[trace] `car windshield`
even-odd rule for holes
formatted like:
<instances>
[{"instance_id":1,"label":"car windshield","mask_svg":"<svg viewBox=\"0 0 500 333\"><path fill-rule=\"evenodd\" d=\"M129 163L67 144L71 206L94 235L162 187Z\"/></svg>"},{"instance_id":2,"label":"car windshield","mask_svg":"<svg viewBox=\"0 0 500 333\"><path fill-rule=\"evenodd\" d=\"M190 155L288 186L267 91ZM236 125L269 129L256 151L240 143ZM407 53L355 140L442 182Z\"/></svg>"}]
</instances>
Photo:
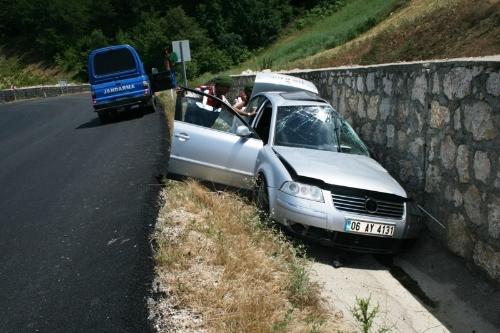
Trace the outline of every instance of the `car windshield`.
<instances>
[{"instance_id":1,"label":"car windshield","mask_svg":"<svg viewBox=\"0 0 500 333\"><path fill-rule=\"evenodd\" d=\"M364 155L369 156L367 148L348 123L340 119L335 110L330 105L313 105L311 106L301 105L278 107L274 144L282 146L305 148L330 151ZM340 139L340 149L338 143Z\"/></svg>"}]
</instances>

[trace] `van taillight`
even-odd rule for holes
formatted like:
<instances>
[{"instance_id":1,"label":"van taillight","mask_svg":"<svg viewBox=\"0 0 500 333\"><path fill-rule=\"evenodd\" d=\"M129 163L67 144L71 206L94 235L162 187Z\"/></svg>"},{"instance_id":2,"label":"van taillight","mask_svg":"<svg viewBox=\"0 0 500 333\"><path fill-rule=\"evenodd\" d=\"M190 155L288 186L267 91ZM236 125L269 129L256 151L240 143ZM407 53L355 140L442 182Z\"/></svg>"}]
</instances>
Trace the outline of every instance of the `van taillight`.
<instances>
[{"instance_id":1,"label":"van taillight","mask_svg":"<svg viewBox=\"0 0 500 333\"><path fill-rule=\"evenodd\" d=\"M94 105L96 104L96 95L95 91L91 91L92 100Z\"/></svg>"},{"instance_id":2,"label":"van taillight","mask_svg":"<svg viewBox=\"0 0 500 333\"><path fill-rule=\"evenodd\" d=\"M147 81L143 81L144 95L148 95L149 91L149 82Z\"/></svg>"}]
</instances>

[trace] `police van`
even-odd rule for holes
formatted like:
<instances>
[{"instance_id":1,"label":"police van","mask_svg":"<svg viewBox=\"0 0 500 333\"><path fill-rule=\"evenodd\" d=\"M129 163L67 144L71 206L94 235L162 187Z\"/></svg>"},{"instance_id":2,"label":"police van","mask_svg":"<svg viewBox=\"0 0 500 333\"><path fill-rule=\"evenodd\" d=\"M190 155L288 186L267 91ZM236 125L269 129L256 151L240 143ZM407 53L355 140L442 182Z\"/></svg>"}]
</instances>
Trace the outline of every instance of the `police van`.
<instances>
[{"instance_id":1,"label":"police van","mask_svg":"<svg viewBox=\"0 0 500 333\"><path fill-rule=\"evenodd\" d=\"M131 45L116 45L97 49L92 51L89 55L88 62L89 81L91 86L92 101L94 109L98 114L99 118L102 123L109 121L112 115L118 112L137 109L146 113L155 111L155 98L152 89L150 79L145 70L142 62L137 51Z\"/></svg>"}]
</instances>

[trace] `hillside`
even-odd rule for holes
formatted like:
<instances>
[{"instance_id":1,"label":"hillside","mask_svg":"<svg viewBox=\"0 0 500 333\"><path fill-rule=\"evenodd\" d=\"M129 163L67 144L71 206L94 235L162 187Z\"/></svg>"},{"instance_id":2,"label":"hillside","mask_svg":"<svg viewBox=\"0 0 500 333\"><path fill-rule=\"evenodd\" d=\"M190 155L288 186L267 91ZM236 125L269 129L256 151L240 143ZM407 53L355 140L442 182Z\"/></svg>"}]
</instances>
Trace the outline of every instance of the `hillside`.
<instances>
[{"instance_id":1,"label":"hillside","mask_svg":"<svg viewBox=\"0 0 500 333\"><path fill-rule=\"evenodd\" d=\"M102 43L128 42L137 46L146 63L156 63L158 56L157 52L172 39L192 39L193 61L187 64L188 75L190 83L205 82L219 72L236 74L248 69L253 70L271 69L276 70L331 67L355 64L365 65L392 62L491 55L500 53L500 0L332 0L328 1L312 0L306 2L317 5L301 10L294 6L295 16L279 33L277 38L266 47L252 49L244 44L238 44L233 25L224 22L224 36L219 42L226 47L211 43L215 35L197 34L211 24L199 24L210 21L210 17L196 20L191 12L184 13L180 6L165 12L166 17L156 14L144 27L140 21L128 40L120 30L116 35L118 42L109 37L104 38L96 29L83 43L56 55L53 61L36 61L36 64L26 63L25 57L13 55L5 56L0 47L0 88L57 82L58 78L69 80L78 72L80 80L85 80L85 65L87 49L96 46L100 35ZM167 17L181 17L175 29ZM257 34L254 28L249 32L247 38ZM286 4L286 0L276 0L276 4ZM220 7L220 11L231 9ZM233 42L227 44L226 37ZM237 31L243 36L245 31ZM207 70L211 72L200 75ZM276 32L279 27L273 26ZM225 19L219 15L217 19Z\"/></svg>"},{"instance_id":2,"label":"hillside","mask_svg":"<svg viewBox=\"0 0 500 333\"><path fill-rule=\"evenodd\" d=\"M271 69L318 68L357 64L363 65L393 62L493 55L500 53L500 1L496 0L410 0L401 2L392 2L396 9L372 28L343 44L327 49L322 50L312 55L278 64L267 61ZM304 33L299 32L294 36L283 37L261 54L237 69L263 69L264 59L280 53L284 45L288 42L294 44ZM305 34L313 30L326 30L331 28L326 26L331 22L331 18L326 18L316 22ZM342 25L352 24L356 17L352 17L350 21L346 22L339 20ZM318 47L313 38L310 38L310 48ZM367 4L359 1L360 11L366 9ZM355 26L351 29L355 32L359 28ZM380 15L385 14L382 9Z\"/></svg>"}]
</instances>

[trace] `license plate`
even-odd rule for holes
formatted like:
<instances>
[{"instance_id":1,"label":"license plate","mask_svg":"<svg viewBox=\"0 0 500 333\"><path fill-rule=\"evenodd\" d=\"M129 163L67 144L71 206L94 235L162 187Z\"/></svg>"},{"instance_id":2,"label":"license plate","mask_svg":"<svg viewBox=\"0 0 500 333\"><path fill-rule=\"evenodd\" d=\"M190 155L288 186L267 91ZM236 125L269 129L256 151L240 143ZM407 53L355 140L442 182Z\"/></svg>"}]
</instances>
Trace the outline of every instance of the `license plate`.
<instances>
[{"instance_id":1,"label":"license plate","mask_svg":"<svg viewBox=\"0 0 500 333\"><path fill-rule=\"evenodd\" d=\"M387 236L391 237L394 235L395 227L394 225L390 225L364 221L356 220L346 219L345 226L345 231L355 233L369 234L376 235Z\"/></svg>"}]
</instances>

